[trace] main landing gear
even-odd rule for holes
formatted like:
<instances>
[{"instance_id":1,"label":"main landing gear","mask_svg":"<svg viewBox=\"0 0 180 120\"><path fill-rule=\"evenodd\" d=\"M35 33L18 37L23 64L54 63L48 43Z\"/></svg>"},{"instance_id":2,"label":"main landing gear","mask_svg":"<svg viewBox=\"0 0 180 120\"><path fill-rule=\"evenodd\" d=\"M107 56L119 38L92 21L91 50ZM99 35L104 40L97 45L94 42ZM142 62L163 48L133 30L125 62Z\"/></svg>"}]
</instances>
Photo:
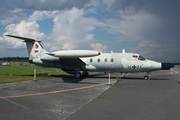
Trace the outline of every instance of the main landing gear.
<instances>
[{"instance_id":1,"label":"main landing gear","mask_svg":"<svg viewBox=\"0 0 180 120\"><path fill-rule=\"evenodd\" d=\"M83 71L82 75L79 71L75 73L74 76L77 80L78 79L82 76L84 77L88 77L89 73L87 71Z\"/></svg>"},{"instance_id":2,"label":"main landing gear","mask_svg":"<svg viewBox=\"0 0 180 120\"><path fill-rule=\"evenodd\" d=\"M145 80L149 80L151 75L150 76L150 72L147 72L147 76L146 74L144 77Z\"/></svg>"},{"instance_id":3,"label":"main landing gear","mask_svg":"<svg viewBox=\"0 0 180 120\"><path fill-rule=\"evenodd\" d=\"M75 78L78 79L81 77L81 73L80 72L76 72L74 75Z\"/></svg>"}]
</instances>

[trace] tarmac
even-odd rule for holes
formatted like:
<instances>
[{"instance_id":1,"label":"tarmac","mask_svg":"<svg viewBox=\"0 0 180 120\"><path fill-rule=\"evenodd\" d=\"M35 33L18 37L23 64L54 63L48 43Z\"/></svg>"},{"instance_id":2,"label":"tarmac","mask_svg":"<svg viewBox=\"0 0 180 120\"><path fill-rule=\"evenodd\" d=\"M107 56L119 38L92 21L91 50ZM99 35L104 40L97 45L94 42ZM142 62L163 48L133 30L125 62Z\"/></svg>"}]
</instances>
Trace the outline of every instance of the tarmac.
<instances>
[{"instance_id":1,"label":"tarmac","mask_svg":"<svg viewBox=\"0 0 180 120\"><path fill-rule=\"evenodd\" d=\"M114 119L127 120L131 119L136 120L167 120L171 119L175 120L179 120L180 116L180 68L173 68L171 76L169 71L161 71L153 72L150 80L144 80L143 78L144 74L129 74L119 82L111 86L106 84L109 82L108 75L94 73L87 78L78 81L72 76L61 76L48 80L43 80L35 82L34 81L17 83L0 85L0 118L3 120L7 119L8 120L50 120L66 120L64 119L73 120L78 120L82 119L91 120L105 120ZM116 81L116 77L121 75L117 74L111 74L111 80L112 84Z\"/></svg>"},{"instance_id":2,"label":"tarmac","mask_svg":"<svg viewBox=\"0 0 180 120\"><path fill-rule=\"evenodd\" d=\"M81 110L72 115L68 120L84 120L82 119L89 120L180 120L180 83L179 85L180 78L180 69L173 68L171 76L170 71L159 71L153 73L150 80L143 80L141 74L133 74L129 75L120 82L116 84L106 91L97 99L93 101L86 106Z\"/></svg>"},{"instance_id":3,"label":"tarmac","mask_svg":"<svg viewBox=\"0 0 180 120\"><path fill-rule=\"evenodd\" d=\"M107 75L101 74L96 74L92 73L88 78L75 80L74 76L59 76L49 80L42 80L35 82L33 80L28 82L23 82L10 84L6 84L0 85L0 119L3 120L62 120L66 119L70 116L76 112L81 109L91 101L95 99L106 90L111 87L106 85L108 83L108 79ZM117 78L112 77L112 83Z\"/></svg>"}]
</instances>

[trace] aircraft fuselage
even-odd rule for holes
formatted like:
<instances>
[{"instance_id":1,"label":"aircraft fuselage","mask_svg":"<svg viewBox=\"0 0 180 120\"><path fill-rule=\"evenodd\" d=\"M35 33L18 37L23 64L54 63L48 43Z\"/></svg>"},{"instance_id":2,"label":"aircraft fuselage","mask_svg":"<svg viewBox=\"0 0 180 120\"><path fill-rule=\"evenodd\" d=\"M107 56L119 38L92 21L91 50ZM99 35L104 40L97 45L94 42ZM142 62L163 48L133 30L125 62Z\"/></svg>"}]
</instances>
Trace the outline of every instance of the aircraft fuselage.
<instances>
[{"instance_id":1,"label":"aircraft fuselage","mask_svg":"<svg viewBox=\"0 0 180 120\"><path fill-rule=\"evenodd\" d=\"M94 70L97 71L105 71L122 72L141 72L145 71L147 72L157 70L161 70L161 63L152 61L151 60L143 59L140 60L138 54L128 53L103 53L100 55L95 57L87 58L81 58L86 64L87 62L85 70L91 70L91 68L92 67L93 68L92 71ZM88 66L92 66L90 67Z\"/></svg>"},{"instance_id":2,"label":"aircraft fuselage","mask_svg":"<svg viewBox=\"0 0 180 120\"><path fill-rule=\"evenodd\" d=\"M49 56L47 58L48 54L45 58L47 59L41 58L43 59L35 59L34 58L33 63L40 66L52 67L61 68L67 70L76 70L78 69L84 71L101 71L108 72L106 71L119 72L149 72L162 69L162 63L149 60L143 58L138 54L130 53L100 53L102 54L97 56L91 57L85 57L79 58L81 60L86 64L78 65L76 67L76 63L73 64L74 60L73 62L74 59L70 60L68 58L69 62L69 64L67 60L63 63L61 62L61 58Z\"/></svg>"}]
</instances>

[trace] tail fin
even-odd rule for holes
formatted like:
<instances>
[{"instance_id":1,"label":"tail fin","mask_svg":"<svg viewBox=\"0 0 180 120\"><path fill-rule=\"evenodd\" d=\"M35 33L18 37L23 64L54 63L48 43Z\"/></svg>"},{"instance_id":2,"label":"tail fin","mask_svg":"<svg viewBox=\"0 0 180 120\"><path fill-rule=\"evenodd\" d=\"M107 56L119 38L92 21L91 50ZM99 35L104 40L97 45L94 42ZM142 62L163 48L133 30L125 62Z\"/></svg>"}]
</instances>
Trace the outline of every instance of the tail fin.
<instances>
[{"instance_id":1,"label":"tail fin","mask_svg":"<svg viewBox=\"0 0 180 120\"><path fill-rule=\"evenodd\" d=\"M34 39L22 37L11 35L6 35L6 36L15 38L24 40L25 43L26 41L27 52L28 50L29 59L30 61L34 59L39 58L43 55L47 53L47 52L40 43L41 41L36 40Z\"/></svg>"}]
</instances>

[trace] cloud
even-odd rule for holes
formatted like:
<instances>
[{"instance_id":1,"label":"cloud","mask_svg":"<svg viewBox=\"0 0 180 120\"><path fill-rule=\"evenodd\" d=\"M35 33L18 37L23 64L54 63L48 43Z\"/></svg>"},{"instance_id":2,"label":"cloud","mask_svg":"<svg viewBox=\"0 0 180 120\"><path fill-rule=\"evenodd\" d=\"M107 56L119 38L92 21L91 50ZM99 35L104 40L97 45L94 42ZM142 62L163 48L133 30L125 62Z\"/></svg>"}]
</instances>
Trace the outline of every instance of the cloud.
<instances>
[{"instance_id":1,"label":"cloud","mask_svg":"<svg viewBox=\"0 0 180 120\"><path fill-rule=\"evenodd\" d=\"M18 9L10 10L11 11L1 8L0 11L1 16L0 17L0 24L1 24L5 25L15 21L20 21L18 20L26 19L26 17L22 10Z\"/></svg>"},{"instance_id":2,"label":"cloud","mask_svg":"<svg viewBox=\"0 0 180 120\"><path fill-rule=\"evenodd\" d=\"M30 38L42 39L44 38L49 40L44 43L46 48L48 46L48 50L52 51L66 49L89 49L91 48L90 44L96 42L92 40L94 40L94 36L91 32L97 28L95 27L103 27L106 25L103 23L98 21L98 19L91 17L88 18L83 16L87 13L82 9L72 8L71 10L63 11L56 11L58 10L52 11L37 11L33 12L26 20L19 21L21 22L17 24L11 24L7 26L6 27L6 32L3 34L10 34L27 37L31 36ZM51 18L54 24L52 30L53 28L52 34L51 32L50 36L45 36L43 32L42 34L39 30L39 26L36 21L41 21L45 19L47 19ZM12 38L5 37L5 39L9 47L17 48L24 45L25 44L20 41L16 41Z\"/></svg>"},{"instance_id":3,"label":"cloud","mask_svg":"<svg viewBox=\"0 0 180 120\"><path fill-rule=\"evenodd\" d=\"M90 45L93 41L94 36L91 32L97 28L95 27L103 27L106 25L103 23L98 21L98 19L90 17L91 18L84 17L85 13L86 12L82 9L73 8L73 9L67 11L61 12L54 17L53 22L54 20L54 24L53 33L52 31L51 37L53 40L52 46L54 46L51 50L70 49L86 49L90 48ZM86 45L88 45L89 43L89 46ZM56 46L58 47L55 47Z\"/></svg>"},{"instance_id":4,"label":"cloud","mask_svg":"<svg viewBox=\"0 0 180 120\"><path fill-rule=\"evenodd\" d=\"M74 7L80 9L84 7L86 7L84 6L91 2L91 0L77 0L79 1L75 0L52 0L54 1L50 0L37 0L39 1L35 0L22 0L24 1L20 2L22 4L15 4L15 6L17 6L19 8L24 9L37 10L42 11L46 10L47 11L62 10L69 10L73 8Z\"/></svg>"},{"instance_id":5,"label":"cloud","mask_svg":"<svg viewBox=\"0 0 180 120\"><path fill-rule=\"evenodd\" d=\"M85 39L84 37L84 42L88 42L93 40L94 38L94 34L86 34Z\"/></svg>"},{"instance_id":6,"label":"cloud","mask_svg":"<svg viewBox=\"0 0 180 120\"><path fill-rule=\"evenodd\" d=\"M137 0L79 0L81 1L73 0L56 0L52 1L48 0L41 0L37 1L33 0L18 0L2 0L0 3L0 13L1 15L0 24L6 25L6 34L13 34L36 38L46 38L45 46L49 47L49 50L74 49L98 49L98 46L102 50L110 49L114 51L115 47L113 46L118 46L117 49L121 46L128 49L128 45L135 48L131 51L136 51L151 58L168 59L166 53L170 54L172 58L180 60L176 54L180 51L178 47L180 35L179 33L180 29L180 17L178 16L180 8L179 7L180 1L171 1L167 0L161 1L149 0L151 1ZM45 36L39 28L46 19L51 20L53 24L52 32L47 34L50 36ZM10 38L4 38L9 47L14 45L17 47L22 45L24 43L13 43L14 39L10 45ZM1 37L0 43L5 44ZM105 40L102 36L107 36L106 42ZM156 51L158 55L152 53ZM105 14L102 14L102 10ZM11 10L7 9L11 8Z\"/></svg>"},{"instance_id":7,"label":"cloud","mask_svg":"<svg viewBox=\"0 0 180 120\"><path fill-rule=\"evenodd\" d=\"M53 11L36 11L32 13L33 14L29 16L28 20L31 21L43 21L45 19L54 18L58 13L59 15L59 11L57 10Z\"/></svg>"},{"instance_id":8,"label":"cloud","mask_svg":"<svg viewBox=\"0 0 180 120\"><path fill-rule=\"evenodd\" d=\"M137 39L141 40L145 39L152 40L159 42L165 42L169 43L170 39L177 43L180 36L180 35L177 31L180 31L180 18L177 14L180 9L178 5L179 3L180 5L180 1L173 2L168 0L160 1L150 0L152 1L134 0L114 0L110 1L104 0L108 7L110 9L117 12L119 14L120 20L119 18L115 20L113 18L109 20L106 20L112 33L114 32L115 33L119 32L119 34L123 35L127 34L136 38L138 36L142 37Z\"/></svg>"},{"instance_id":9,"label":"cloud","mask_svg":"<svg viewBox=\"0 0 180 120\"><path fill-rule=\"evenodd\" d=\"M121 18L123 19L108 19L107 18L106 23L108 26L107 31L112 34L116 34L119 35L119 41L122 41L143 40L148 38L152 40L157 34L157 29L160 30L157 28L161 26L161 19L157 16L150 14L145 13L141 12L143 13L138 13L134 15L121 15Z\"/></svg>"},{"instance_id":10,"label":"cloud","mask_svg":"<svg viewBox=\"0 0 180 120\"><path fill-rule=\"evenodd\" d=\"M45 35L39 31L39 25L34 21L30 22L24 21L22 21L18 24L11 24L7 26L6 26L5 30L6 28L6 33L5 31L4 35L14 35L26 37L31 38L40 39L44 37ZM14 38L4 37L5 40L8 47L13 48L18 48L23 46L24 48L24 43L20 40L15 40Z\"/></svg>"},{"instance_id":11,"label":"cloud","mask_svg":"<svg viewBox=\"0 0 180 120\"><path fill-rule=\"evenodd\" d=\"M43 36L45 34L41 33L40 34L39 28L38 30L39 26L35 21L30 22L26 21L22 21L18 24L11 24L6 27L6 32L7 30L6 34L13 34L26 37L31 36L35 36L33 37L39 38Z\"/></svg>"},{"instance_id":12,"label":"cloud","mask_svg":"<svg viewBox=\"0 0 180 120\"><path fill-rule=\"evenodd\" d=\"M103 45L100 43L92 43L91 46L92 49L99 51L103 51L107 49L107 46Z\"/></svg>"},{"instance_id":13,"label":"cloud","mask_svg":"<svg viewBox=\"0 0 180 120\"><path fill-rule=\"evenodd\" d=\"M178 47L180 35L179 33L180 29L180 17L178 16L178 12L180 9L178 6L179 3L180 5L180 1L173 2L168 0L160 1L150 0L152 1L132 0L114 0L110 1L104 0L104 2L111 11L115 11L118 15L119 13L119 18L115 18L107 19L105 21L108 26L107 29L108 32L117 36L116 39L118 42L119 40L122 45L125 41L136 41L140 43L136 45L138 46L134 46L134 47L136 51L149 57L152 59L157 59L160 61L167 61L165 60L174 61L179 61L180 57L178 56L177 55L180 50L180 48ZM141 46L143 44L145 47ZM151 46L148 45L150 44Z\"/></svg>"},{"instance_id":14,"label":"cloud","mask_svg":"<svg viewBox=\"0 0 180 120\"><path fill-rule=\"evenodd\" d=\"M140 10L138 9L142 8L142 6L144 3L144 1L142 0L110 0L112 1L107 0L103 0L107 7L112 10L114 11L123 12L127 12L133 8L135 11Z\"/></svg>"},{"instance_id":15,"label":"cloud","mask_svg":"<svg viewBox=\"0 0 180 120\"><path fill-rule=\"evenodd\" d=\"M151 59L162 62L179 62L179 58L178 53L179 55L178 51L180 51L179 45L178 45L171 43L172 44L157 43L156 41L152 41L144 40L145 41L141 41L137 46L138 47L132 48L128 48L129 50L135 52L133 53L138 53L145 57L145 58L150 59Z\"/></svg>"}]
</instances>

